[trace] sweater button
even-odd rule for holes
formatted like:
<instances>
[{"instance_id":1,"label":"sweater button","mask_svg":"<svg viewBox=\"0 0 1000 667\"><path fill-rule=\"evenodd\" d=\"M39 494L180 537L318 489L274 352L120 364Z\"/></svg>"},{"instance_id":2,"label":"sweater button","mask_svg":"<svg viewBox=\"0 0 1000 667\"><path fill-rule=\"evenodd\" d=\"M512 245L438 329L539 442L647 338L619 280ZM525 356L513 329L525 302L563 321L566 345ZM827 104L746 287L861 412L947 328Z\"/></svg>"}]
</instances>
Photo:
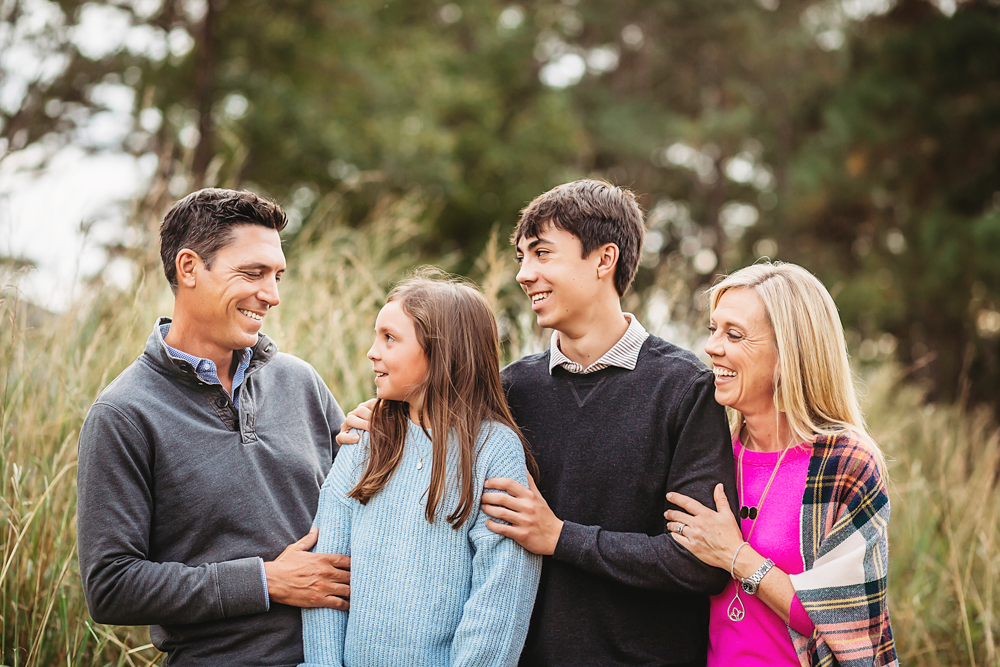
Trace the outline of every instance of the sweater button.
<instances>
[{"instance_id":1,"label":"sweater button","mask_svg":"<svg viewBox=\"0 0 1000 667\"><path fill-rule=\"evenodd\" d=\"M223 397L219 397L216 401L216 405L221 408L226 407L228 401L227 399Z\"/></svg>"}]
</instances>

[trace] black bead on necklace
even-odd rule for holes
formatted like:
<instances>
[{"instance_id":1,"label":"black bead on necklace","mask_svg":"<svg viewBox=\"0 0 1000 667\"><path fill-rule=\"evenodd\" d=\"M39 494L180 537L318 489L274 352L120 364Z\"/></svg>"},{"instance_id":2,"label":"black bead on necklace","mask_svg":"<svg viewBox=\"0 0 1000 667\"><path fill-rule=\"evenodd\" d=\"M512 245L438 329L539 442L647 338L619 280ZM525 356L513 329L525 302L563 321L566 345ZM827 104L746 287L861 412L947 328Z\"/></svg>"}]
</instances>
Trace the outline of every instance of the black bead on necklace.
<instances>
[{"instance_id":1,"label":"black bead on necklace","mask_svg":"<svg viewBox=\"0 0 1000 667\"><path fill-rule=\"evenodd\" d=\"M757 506L750 507L742 505L739 512L741 519L748 519L754 520L757 518L758 510Z\"/></svg>"}]
</instances>

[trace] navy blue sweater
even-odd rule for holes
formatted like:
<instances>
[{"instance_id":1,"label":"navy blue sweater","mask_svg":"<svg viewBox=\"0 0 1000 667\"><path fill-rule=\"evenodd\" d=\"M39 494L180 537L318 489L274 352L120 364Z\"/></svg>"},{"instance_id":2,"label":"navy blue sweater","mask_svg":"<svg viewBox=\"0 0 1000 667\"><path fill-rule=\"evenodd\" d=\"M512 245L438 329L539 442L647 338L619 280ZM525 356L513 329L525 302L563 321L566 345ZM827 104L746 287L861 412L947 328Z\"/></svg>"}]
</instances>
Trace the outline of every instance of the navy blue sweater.
<instances>
[{"instance_id":1,"label":"navy blue sweater","mask_svg":"<svg viewBox=\"0 0 1000 667\"><path fill-rule=\"evenodd\" d=\"M502 371L511 408L538 461L541 475L537 486L557 516L565 522L554 556L544 558L541 580L521 664L525 666L587 666L704 664L708 632L708 596L721 592L730 574L704 565L666 533L666 491L681 492L714 509L713 486L722 481L735 513L736 495L731 441L723 407L715 402L713 375L694 355L652 335L642 346L635 371L611 367L586 375L576 375L558 367L549 375L549 351L523 358Z\"/></svg>"}]
</instances>

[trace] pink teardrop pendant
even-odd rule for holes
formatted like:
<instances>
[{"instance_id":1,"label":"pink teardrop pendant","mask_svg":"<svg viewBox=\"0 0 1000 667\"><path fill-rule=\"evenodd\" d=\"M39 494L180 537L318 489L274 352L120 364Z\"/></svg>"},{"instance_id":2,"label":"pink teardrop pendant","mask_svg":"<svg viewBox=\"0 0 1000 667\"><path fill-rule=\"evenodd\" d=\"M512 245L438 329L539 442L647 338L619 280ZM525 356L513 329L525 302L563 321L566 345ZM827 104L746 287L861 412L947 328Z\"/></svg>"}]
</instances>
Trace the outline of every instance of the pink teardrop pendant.
<instances>
[{"instance_id":1,"label":"pink teardrop pendant","mask_svg":"<svg viewBox=\"0 0 1000 667\"><path fill-rule=\"evenodd\" d=\"M727 610L728 617L731 621L736 622L743 620L745 613L745 608L739 596L739 586L737 586L737 591Z\"/></svg>"}]
</instances>

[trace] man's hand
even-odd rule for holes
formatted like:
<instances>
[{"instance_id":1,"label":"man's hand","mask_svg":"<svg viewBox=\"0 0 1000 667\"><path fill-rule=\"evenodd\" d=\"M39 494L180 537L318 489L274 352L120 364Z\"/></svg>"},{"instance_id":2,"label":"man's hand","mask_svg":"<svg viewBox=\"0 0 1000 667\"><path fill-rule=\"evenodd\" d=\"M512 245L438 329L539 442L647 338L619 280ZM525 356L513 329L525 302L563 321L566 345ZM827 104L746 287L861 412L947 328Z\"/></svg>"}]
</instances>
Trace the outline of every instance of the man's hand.
<instances>
[{"instance_id":1,"label":"man's hand","mask_svg":"<svg viewBox=\"0 0 1000 667\"><path fill-rule=\"evenodd\" d=\"M482 510L491 517L505 521L511 525L507 525L491 520L487 522L487 527L495 533L511 538L527 550L535 554L546 555L553 554L561 533L563 522L556 517L538 490L532 478L528 475L529 489L513 480L505 478L492 478L485 481L482 499ZM492 488L506 493L489 492Z\"/></svg>"},{"instance_id":2,"label":"man's hand","mask_svg":"<svg viewBox=\"0 0 1000 667\"><path fill-rule=\"evenodd\" d=\"M342 555L318 554L309 552L318 539L318 529L314 526L305 537L290 545L273 561L264 564L269 596L271 601L298 607L326 607L345 611L349 610L350 586L350 557Z\"/></svg>"},{"instance_id":3,"label":"man's hand","mask_svg":"<svg viewBox=\"0 0 1000 667\"><path fill-rule=\"evenodd\" d=\"M359 405L347 415L336 438L337 444L342 445L357 444L360 440L360 436L353 433L349 433L350 429L356 429L364 431L370 430L370 421L373 409L377 399L370 399Z\"/></svg>"}]
</instances>

